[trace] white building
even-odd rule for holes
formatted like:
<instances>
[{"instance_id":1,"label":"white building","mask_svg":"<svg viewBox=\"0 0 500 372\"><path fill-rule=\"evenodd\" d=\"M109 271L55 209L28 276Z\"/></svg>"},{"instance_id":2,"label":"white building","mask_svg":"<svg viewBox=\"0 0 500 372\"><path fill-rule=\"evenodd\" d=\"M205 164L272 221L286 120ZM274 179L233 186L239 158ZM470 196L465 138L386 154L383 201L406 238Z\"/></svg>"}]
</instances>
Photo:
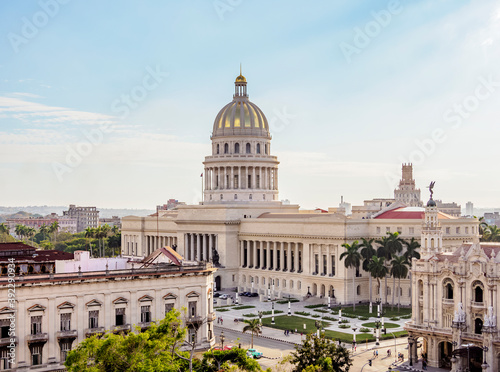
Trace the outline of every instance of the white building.
<instances>
[{"instance_id":1,"label":"white building","mask_svg":"<svg viewBox=\"0 0 500 372\"><path fill-rule=\"evenodd\" d=\"M175 210L158 211L158 215L144 217L130 216L122 218L122 255L145 257L161 246L175 246L178 252L188 259L214 262L219 268L215 278L218 288L254 289L265 300L268 290L274 290L273 296L291 295L299 299L309 292L314 296L325 297L331 294L337 302L348 303L354 300L346 285L352 278L352 269L347 269L339 258L344 249L341 245L365 238L379 239L391 232L399 232L402 238L409 240L413 237L420 239L425 211L423 207L410 207L393 199L375 199L368 201L361 207L353 206L351 218L334 208L328 213L298 211L300 206L279 202L278 177L278 158L272 155L271 137L266 117L259 108L248 100L246 79L241 75L236 78L233 100L221 109L213 124L211 154L205 158L204 203L197 205L180 205ZM439 212L438 217L444 229L442 244L446 250L478 235L478 220L471 218L457 218ZM369 297L369 275L361 270L358 275L355 301L367 301ZM410 165L403 167L403 185L413 201L420 198L419 190L415 189ZM409 304L411 300L409 280L401 280L402 303ZM390 293L391 288L381 288L382 294ZM379 289L374 287L374 297Z\"/></svg>"},{"instance_id":2,"label":"white building","mask_svg":"<svg viewBox=\"0 0 500 372\"><path fill-rule=\"evenodd\" d=\"M83 207L72 205L70 205L68 211L63 211L63 215L69 217L73 217L77 219L77 232L82 232L88 227L93 228L97 228L99 224L99 212L96 207Z\"/></svg>"}]
</instances>

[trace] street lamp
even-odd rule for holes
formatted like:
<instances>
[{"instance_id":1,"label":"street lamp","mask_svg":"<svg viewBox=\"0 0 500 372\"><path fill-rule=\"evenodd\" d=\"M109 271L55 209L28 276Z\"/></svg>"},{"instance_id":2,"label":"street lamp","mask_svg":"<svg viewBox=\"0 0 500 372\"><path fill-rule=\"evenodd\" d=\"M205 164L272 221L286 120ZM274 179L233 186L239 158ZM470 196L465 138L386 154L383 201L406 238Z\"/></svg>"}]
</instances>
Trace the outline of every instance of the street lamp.
<instances>
[{"instance_id":1,"label":"street lamp","mask_svg":"<svg viewBox=\"0 0 500 372\"><path fill-rule=\"evenodd\" d=\"M342 322L342 309L340 303L339 305L339 324L343 323Z\"/></svg>"},{"instance_id":2,"label":"street lamp","mask_svg":"<svg viewBox=\"0 0 500 372\"><path fill-rule=\"evenodd\" d=\"M268 301L271 301L270 287L271 285L272 284L268 283Z\"/></svg>"},{"instance_id":3,"label":"street lamp","mask_svg":"<svg viewBox=\"0 0 500 372\"><path fill-rule=\"evenodd\" d=\"M412 337L410 337L408 338L409 348L409 365L412 366L413 366L413 357L412 359L413 351L413 345L414 341Z\"/></svg>"},{"instance_id":4,"label":"street lamp","mask_svg":"<svg viewBox=\"0 0 500 372\"><path fill-rule=\"evenodd\" d=\"M377 346L381 343L379 343L380 331L380 326L381 324L379 320L378 319L373 323L375 323L376 333L376 344Z\"/></svg>"},{"instance_id":5,"label":"street lamp","mask_svg":"<svg viewBox=\"0 0 500 372\"><path fill-rule=\"evenodd\" d=\"M331 307L331 291L329 288L328 295L328 308L330 311Z\"/></svg>"},{"instance_id":6,"label":"street lamp","mask_svg":"<svg viewBox=\"0 0 500 372\"><path fill-rule=\"evenodd\" d=\"M254 279L252 276L251 281L251 293L254 293Z\"/></svg>"},{"instance_id":7,"label":"street lamp","mask_svg":"<svg viewBox=\"0 0 500 372\"><path fill-rule=\"evenodd\" d=\"M238 305L239 303L238 292L236 292L235 300L235 304Z\"/></svg>"},{"instance_id":8,"label":"street lamp","mask_svg":"<svg viewBox=\"0 0 500 372\"><path fill-rule=\"evenodd\" d=\"M486 370L488 367L489 366L486 361L486 354L488 351L489 350L487 346L483 346L482 348L484 352L483 360L483 364L481 366L483 370Z\"/></svg>"},{"instance_id":9,"label":"street lamp","mask_svg":"<svg viewBox=\"0 0 500 372\"><path fill-rule=\"evenodd\" d=\"M221 345L222 345L221 348L223 351L224 347L224 341L225 339L223 330L222 329L220 337Z\"/></svg>"},{"instance_id":10,"label":"street lamp","mask_svg":"<svg viewBox=\"0 0 500 372\"><path fill-rule=\"evenodd\" d=\"M356 347L356 332L357 328L355 327L352 328L353 332L353 349L357 348Z\"/></svg>"},{"instance_id":11,"label":"street lamp","mask_svg":"<svg viewBox=\"0 0 500 372\"><path fill-rule=\"evenodd\" d=\"M262 326L262 317L263 313L264 312L260 311L258 312L260 325Z\"/></svg>"},{"instance_id":12,"label":"street lamp","mask_svg":"<svg viewBox=\"0 0 500 372\"><path fill-rule=\"evenodd\" d=\"M312 294L310 292L310 286L308 286L307 296L311 296Z\"/></svg>"},{"instance_id":13,"label":"street lamp","mask_svg":"<svg viewBox=\"0 0 500 372\"><path fill-rule=\"evenodd\" d=\"M283 296L286 298L288 298L288 314L286 315L291 316L291 297L289 294L287 297Z\"/></svg>"},{"instance_id":14,"label":"street lamp","mask_svg":"<svg viewBox=\"0 0 500 372\"><path fill-rule=\"evenodd\" d=\"M317 336L319 339L320 335L320 330L322 327L321 321L317 320L315 321L315 325L317 329Z\"/></svg>"},{"instance_id":15,"label":"street lamp","mask_svg":"<svg viewBox=\"0 0 500 372\"><path fill-rule=\"evenodd\" d=\"M274 311L274 300L272 300L272 317L271 324L273 325L275 324Z\"/></svg>"}]
</instances>

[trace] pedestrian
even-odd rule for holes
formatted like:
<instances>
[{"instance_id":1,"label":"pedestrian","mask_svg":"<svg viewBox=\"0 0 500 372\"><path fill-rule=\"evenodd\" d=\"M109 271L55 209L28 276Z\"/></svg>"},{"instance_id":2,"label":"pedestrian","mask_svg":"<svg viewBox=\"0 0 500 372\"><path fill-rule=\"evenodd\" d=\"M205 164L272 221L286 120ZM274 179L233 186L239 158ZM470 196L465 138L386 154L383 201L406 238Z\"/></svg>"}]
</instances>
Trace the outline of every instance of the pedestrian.
<instances>
[{"instance_id":1,"label":"pedestrian","mask_svg":"<svg viewBox=\"0 0 500 372\"><path fill-rule=\"evenodd\" d=\"M376 357L376 351L374 349L373 354L373 356Z\"/></svg>"},{"instance_id":2,"label":"pedestrian","mask_svg":"<svg viewBox=\"0 0 500 372\"><path fill-rule=\"evenodd\" d=\"M422 366L423 370L427 370L427 363L426 359L422 358Z\"/></svg>"},{"instance_id":3,"label":"pedestrian","mask_svg":"<svg viewBox=\"0 0 500 372\"><path fill-rule=\"evenodd\" d=\"M217 324L220 324L220 317L218 317L217 320Z\"/></svg>"},{"instance_id":4,"label":"pedestrian","mask_svg":"<svg viewBox=\"0 0 500 372\"><path fill-rule=\"evenodd\" d=\"M376 358L378 358L378 350L376 350Z\"/></svg>"},{"instance_id":5,"label":"pedestrian","mask_svg":"<svg viewBox=\"0 0 500 372\"><path fill-rule=\"evenodd\" d=\"M223 324L223 320L221 316L220 322L221 320L221 326Z\"/></svg>"},{"instance_id":6,"label":"pedestrian","mask_svg":"<svg viewBox=\"0 0 500 372\"><path fill-rule=\"evenodd\" d=\"M286 330L284 330L284 334L286 337Z\"/></svg>"}]
</instances>

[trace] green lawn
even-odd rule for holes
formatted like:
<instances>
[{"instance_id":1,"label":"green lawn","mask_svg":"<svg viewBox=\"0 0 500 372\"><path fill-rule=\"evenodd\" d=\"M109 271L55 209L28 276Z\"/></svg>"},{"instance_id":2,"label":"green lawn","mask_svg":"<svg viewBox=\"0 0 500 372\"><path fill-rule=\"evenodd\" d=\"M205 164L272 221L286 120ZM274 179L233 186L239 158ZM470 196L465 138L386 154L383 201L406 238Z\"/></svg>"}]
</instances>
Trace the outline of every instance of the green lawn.
<instances>
[{"instance_id":1,"label":"green lawn","mask_svg":"<svg viewBox=\"0 0 500 372\"><path fill-rule=\"evenodd\" d=\"M289 316L284 315L280 316L275 316L275 325L271 325L271 318L269 317L261 319L264 326L285 330L285 329L292 330L297 329L298 332L309 333L316 332L315 320L310 319L297 316ZM345 333L336 331L326 330L325 333L326 337L348 343L352 342L353 338L352 332L350 333ZM375 337L371 333L365 334L357 332L356 335L357 342L375 341ZM396 337L403 337L407 336L407 331L401 331L399 332L394 332ZM387 335L381 335L380 339L392 339L393 337L388 331ZM325 326L331 322L323 321ZM304 330L303 324L306 324L306 329Z\"/></svg>"},{"instance_id":2,"label":"green lawn","mask_svg":"<svg viewBox=\"0 0 500 372\"><path fill-rule=\"evenodd\" d=\"M351 314L359 316L363 316L376 317L377 315L377 305L373 303L372 312L370 315L369 311L369 305L356 305L356 309L354 312L352 306L343 306L342 309L343 317L345 313L346 314ZM398 317L411 314L411 308L400 308L399 313L396 305L391 311L391 305L383 306L384 317ZM338 312L339 306L331 309Z\"/></svg>"},{"instance_id":3,"label":"green lawn","mask_svg":"<svg viewBox=\"0 0 500 372\"><path fill-rule=\"evenodd\" d=\"M393 323L389 323L385 322L384 325L385 328L396 328L400 327L400 325ZM368 328L375 328L375 322L370 322L366 323L363 323L362 326Z\"/></svg>"}]
</instances>

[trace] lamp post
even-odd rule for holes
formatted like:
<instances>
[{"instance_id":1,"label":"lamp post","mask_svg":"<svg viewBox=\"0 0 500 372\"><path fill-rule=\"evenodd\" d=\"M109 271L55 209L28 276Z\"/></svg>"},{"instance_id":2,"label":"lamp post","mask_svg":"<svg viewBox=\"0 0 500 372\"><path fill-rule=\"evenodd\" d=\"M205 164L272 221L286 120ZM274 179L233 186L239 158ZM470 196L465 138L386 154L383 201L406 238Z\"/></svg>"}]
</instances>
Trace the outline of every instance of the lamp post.
<instances>
[{"instance_id":1,"label":"lamp post","mask_svg":"<svg viewBox=\"0 0 500 372\"><path fill-rule=\"evenodd\" d=\"M357 328L355 327L352 328L353 332L353 348L355 351L356 345L356 332Z\"/></svg>"},{"instance_id":2,"label":"lamp post","mask_svg":"<svg viewBox=\"0 0 500 372\"><path fill-rule=\"evenodd\" d=\"M317 336L319 339L320 335L320 331L322 327L322 325L320 321L316 320L315 323L315 325L317 329Z\"/></svg>"},{"instance_id":3,"label":"lamp post","mask_svg":"<svg viewBox=\"0 0 500 372\"><path fill-rule=\"evenodd\" d=\"M308 286L307 296L311 296L312 294L310 292L310 286Z\"/></svg>"},{"instance_id":4,"label":"lamp post","mask_svg":"<svg viewBox=\"0 0 500 372\"><path fill-rule=\"evenodd\" d=\"M275 279L272 279L272 296L274 300L275 298Z\"/></svg>"},{"instance_id":5,"label":"lamp post","mask_svg":"<svg viewBox=\"0 0 500 372\"><path fill-rule=\"evenodd\" d=\"M452 358L451 356L450 360L452 364L452 371L455 371L454 367L455 363L459 360L453 354L454 350L458 344L456 341L454 341L450 344L452 344Z\"/></svg>"},{"instance_id":6,"label":"lamp post","mask_svg":"<svg viewBox=\"0 0 500 372\"><path fill-rule=\"evenodd\" d=\"M331 290L329 290L328 293L328 308L330 311L331 307Z\"/></svg>"},{"instance_id":7,"label":"lamp post","mask_svg":"<svg viewBox=\"0 0 500 372\"><path fill-rule=\"evenodd\" d=\"M221 348L223 351L224 347L224 341L225 339L223 330L222 329L220 337L221 345L222 345Z\"/></svg>"},{"instance_id":8,"label":"lamp post","mask_svg":"<svg viewBox=\"0 0 500 372\"><path fill-rule=\"evenodd\" d=\"M239 304L238 292L236 292L235 299L235 301L236 305L240 305Z\"/></svg>"},{"instance_id":9,"label":"lamp post","mask_svg":"<svg viewBox=\"0 0 500 372\"><path fill-rule=\"evenodd\" d=\"M251 293L254 293L254 279L252 276L251 283Z\"/></svg>"},{"instance_id":10,"label":"lamp post","mask_svg":"<svg viewBox=\"0 0 500 372\"><path fill-rule=\"evenodd\" d=\"M271 324L273 325L275 324L274 311L274 300L272 300L272 317Z\"/></svg>"},{"instance_id":11,"label":"lamp post","mask_svg":"<svg viewBox=\"0 0 500 372\"><path fill-rule=\"evenodd\" d=\"M379 320L378 319L375 321L376 335L376 344L377 346L381 343L379 343L380 331L380 324L381 324Z\"/></svg>"},{"instance_id":12,"label":"lamp post","mask_svg":"<svg viewBox=\"0 0 500 372\"><path fill-rule=\"evenodd\" d=\"M339 311L339 326L342 322L342 309L340 306Z\"/></svg>"},{"instance_id":13,"label":"lamp post","mask_svg":"<svg viewBox=\"0 0 500 372\"><path fill-rule=\"evenodd\" d=\"M261 311L258 312L259 318L259 322L262 327L262 318L263 312Z\"/></svg>"},{"instance_id":14,"label":"lamp post","mask_svg":"<svg viewBox=\"0 0 500 372\"><path fill-rule=\"evenodd\" d=\"M272 284L268 283L268 301L271 301L270 286Z\"/></svg>"},{"instance_id":15,"label":"lamp post","mask_svg":"<svg viewBox=\"0 0 500 372\"><path fill-rule=\"evenodd\" d=\"M393 335L395 344L395 353L394 351L395 362L397 362L397 347L395 334L393 332L389 332Z\"/></svg>"},{"instance_id":16,"label":"lamp post","mask_svg":"<svg viewBox=\"0 0 500 372\"><path fill-rule=\"evenodd\" d=\"M483 346L482 348L484 353L483 360L483 364L481 366L483 370L486 370L488 367L489 366L486 361L486 354L488 351L489 350L487 346Z\"/></svg>"},{"instance_id":17,"label":"lamp post","mask_svg":"<svg viewBox=\"0 0 500 372\"><path fill-rule=\"evenodd\" d=\"M291 297L289 294L287 297L283 296L286 298L288 298L288 312L287 316L291 316Z\"/></svg>"}]
</instances>

